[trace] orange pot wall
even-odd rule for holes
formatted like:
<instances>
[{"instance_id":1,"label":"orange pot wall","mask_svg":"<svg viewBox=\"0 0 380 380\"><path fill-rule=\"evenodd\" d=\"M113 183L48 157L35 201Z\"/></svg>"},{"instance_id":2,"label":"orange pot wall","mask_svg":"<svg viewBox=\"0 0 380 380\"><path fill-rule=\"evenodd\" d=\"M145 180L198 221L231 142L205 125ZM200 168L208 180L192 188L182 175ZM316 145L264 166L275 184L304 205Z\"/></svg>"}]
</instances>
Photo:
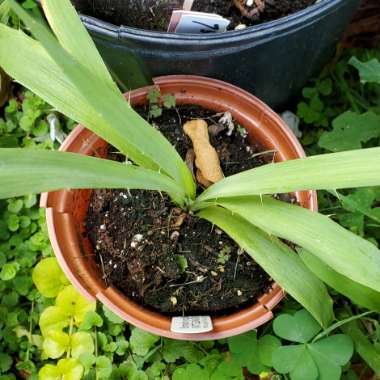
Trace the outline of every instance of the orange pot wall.
<instances>
[{"instance_id":1,"label":"orange pot wall","mask_svg":"<svg viewBox=\"0 0 380 380\"><path fill-rule=\"evenodd\" d=\"M213 318L214 331L200 334L178 334L170 331L170 318L143 308L130 300L115 288L106 284L99 269L94 260L92 247L85 236L84 221L87 212L91 190L62 190L42 194L41 206L46 208L49 235L56 257L67 276L76 288L91 301L97 299L127 322L156 334L171 338L187 340L203 340L218 339L239 334L258 327L271 319L273 315L271 310L280 302L284 295L282 290L275 282L270 292L262 296L255 305L226 316ZM219 112L230 111L236 121L248 130L250 141L258 141L268 149L276 150L275 161L281 161L304 157L304 151L296 138L281 118L257 98L236 87L221 81L195 76L167 76L154 79L162 94L175 94L178 104L195 104ZM104 158L107 145L104 141L79 124L62 145L61 150L96 156ZM316 211L317 207L316 193L311 191L295 193L303 207ZM145 103L149 86L131 92L125 96L134 105Z\"/></svg>"}]
</instances>

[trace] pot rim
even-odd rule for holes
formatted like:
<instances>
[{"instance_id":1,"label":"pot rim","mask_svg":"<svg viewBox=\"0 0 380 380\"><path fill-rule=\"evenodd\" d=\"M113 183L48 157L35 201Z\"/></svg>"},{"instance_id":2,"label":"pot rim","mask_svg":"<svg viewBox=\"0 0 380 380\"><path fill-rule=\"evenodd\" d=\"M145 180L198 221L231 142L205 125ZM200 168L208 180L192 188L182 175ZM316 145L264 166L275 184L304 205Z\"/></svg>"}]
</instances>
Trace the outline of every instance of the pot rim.
<instances>
[{"instance_id":1,"label":"pot rim","mask_svg":"<svg viewBox=\"0 0 380 380\"><path fill-rule=\"evenodd\" d=\"M244 39L256 38L276 34L282 33L288 30L298 28L324 16L329 13L336 11L338 7L342 6L346 0L323 0L311 5L304 9L278 19L266 22L239 30L233 30L222 33L206 34L207 35L197 34L169 33L165 31L153 31L122 25L118 26L91 16L82 14L81 18L87 28L94 32L111 37L116 37L121 40L131 38L142 40L149 40L152 42L160 42L164 38L166 43L172 43L179 42L191 45L195 44L222 43L237 41Z\"/></svg>"},{"instance_id":2,"label":"pot rim","mask_svg":"<svg viewBox=\"0 0 380 380\"><path fill-rule=\"evenodd\" d=\"M97 299L122 318L132 324L156 334L172 338L187 340L203 340L218 339L235 335L254 329L273 318L272 309L285 297L282 289L275 283L270 291L262 295L254 305L242 309L226 316L213 318L214 330L210 332L197 334L186 334L174 333L170 331L170 318L144 308L130 300L119 291L111 286L107 286L94 272L88 269L88 258L82 252L81 244L70 241L67 236L75 236L76 241L78 235L72 215L65 205L75 192L68 190L62 190L42 194L40 204L47 209L46 214L49 236L55 254L62 268L70 280L82 294L91 300ZM256 122L255 126L249 126L248 121L243 125L251 131L256 128L256 138L261 133L265 142L278 148L281 144L285 147L283 153L278 149L277 159L281 161L287 157L294 158L300 158L305 156L303 149L291 130L279 116L266 105L251 94L232 85L219 80L195 76L181 75L174 75L154 78L154 84L168 93L175 93L179 102L189 103L196 98L198 90L198 101L193 102L207 107L207 99L214 104L215 110L219 107L227 111L229 103L232 111L235 110L235 118L250 118L249 109L254 109L259 115L251 116ZM90 138L102 140L82 126L77 126L61 146L61 150L69 150L87 154L77 149L71 150L70 145L74 143L82 133L87 145ZM317 203L316 192L312 191L295 193L312 212L317 210ZM147 86L133 91L125 96L145 100L147 92L153 86ZM232 108L236 102L242 105L238 109ZM265 129L267 134L257 131ZM264 128L263 124L272 126Z\"/></svg>"}]
</instances>

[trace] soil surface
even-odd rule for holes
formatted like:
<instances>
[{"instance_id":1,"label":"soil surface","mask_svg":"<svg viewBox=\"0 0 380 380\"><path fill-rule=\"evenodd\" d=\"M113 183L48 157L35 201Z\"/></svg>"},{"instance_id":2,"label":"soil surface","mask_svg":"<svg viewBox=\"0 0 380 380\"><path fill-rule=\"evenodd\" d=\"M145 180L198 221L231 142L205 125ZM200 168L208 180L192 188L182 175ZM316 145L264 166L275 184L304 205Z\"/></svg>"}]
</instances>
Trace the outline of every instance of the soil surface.
<instances>
[{"instance_id":1,"label":"soil surface","mask_svg":"<svg viewBox=\"0 0 380 380\"><path fill-rule=\"evenodd\" d=\"M133 0L129 1L121 0L72 0L78 11L84 14L98 18L116 25L125 25L150 30L158 30L165 31L169 23L172 9L181 9L183 4L183 0ZM316 2L316 0L195 0L191 10L212 13L216 13L232 21L228 29L234 29L237 25L242 24L249 26L278 19L306 8Z\"/></svg>"},{"instance_id":2,"label":"soil surface","mask_svg":"<svg viewBox=\"0 0 380 380\"><path fill-rule=\"evenodd\" d=\"M86 224L90 239L95 251L106 280L139 304L167 314L179 314L206 313L211 314L227 312L256 302L257 298L269 289L271 282L267 274L224 233L206 221L185 213L170 201L168 197L157 192L114 190L95 190L92 194ZM201 118L208 120L211 142L218 152L223 171L226 176L261 165L272 160L272 152L256 155L263 151L263 147L249 145L245 130L235 123L233 131L219 121L222 116L195 106L181 106L174 109L164 111L163 116L152 120L175 147L183 158L191 156L192 143L182 131L182 125L190 119ZM110 158L120 160L120 155L110 154ZM146 114L146 110L139 111Z\"/></svg>"},{"instance_id":3,"label":"soil surface","mask_svg":"<svg viewBox=\"0 0 380 380\"><path fill-rule=\"evenodd\" d=\"M248 1L240 0L195 0L191 10L218 14L232 21L228 29L234 29L237 25L242 24L249 26L254 25L278 19L304 9L316 2L315 0L256 0L252 1L253 5L250 7L247 6ZM259 6L263 3L262 7Z\"/></svg>"}]
</instances>

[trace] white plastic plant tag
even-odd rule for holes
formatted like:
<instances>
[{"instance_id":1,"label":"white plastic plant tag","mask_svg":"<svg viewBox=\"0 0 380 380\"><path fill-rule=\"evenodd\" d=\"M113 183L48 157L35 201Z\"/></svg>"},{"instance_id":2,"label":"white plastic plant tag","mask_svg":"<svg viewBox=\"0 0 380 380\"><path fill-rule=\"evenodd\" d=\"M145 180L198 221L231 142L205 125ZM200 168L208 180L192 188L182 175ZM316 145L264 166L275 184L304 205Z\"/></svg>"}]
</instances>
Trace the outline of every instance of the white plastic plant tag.
<instances>
[{"instance_id":1,"label":"white plastic plant tag","mask_svg":"<svg viewBox=\"0 0 380 380\"><path fill-rule=\"evenodd\" d=\"M201 34L208 33L225 32L227 28L230 23L230 21L217 14L179 10L175 10L172 14L168 29L168 32L184 33Z\"/></svg>"},{"instance_id":2,"label":"white plastic plant tag","mask_svg":"<svg viewBox=\"0 0 380 380\"><path fill-rule=\"evenodd\" d=\"M186 11L190 11L192 7L194 0L184 0L182 9Z\"/></svg>"},{"instance_id":3,"label":"white plastic plant tag","mask_svg":"<svg viewBox=\"0 0 380 380\"><path fill-rule=\"evenodd\" d=\"M212 319L208 316L187 316L185 317L173 317L171 323L171 331L177 333L191 334L202 333L208 332L213 330Z\"/></svg>"}]
</instances>

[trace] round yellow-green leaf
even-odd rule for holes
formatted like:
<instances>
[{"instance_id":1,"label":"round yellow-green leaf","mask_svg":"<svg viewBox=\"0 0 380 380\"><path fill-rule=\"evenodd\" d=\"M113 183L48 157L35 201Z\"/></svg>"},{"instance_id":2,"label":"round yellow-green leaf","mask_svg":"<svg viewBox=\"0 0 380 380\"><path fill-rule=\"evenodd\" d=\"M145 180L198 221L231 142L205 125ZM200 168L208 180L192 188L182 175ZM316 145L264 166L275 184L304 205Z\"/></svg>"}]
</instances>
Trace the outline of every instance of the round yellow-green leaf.
<instances>
[{"instance_id":1,"label":"round yellow-green leaf","mask_svg":"<svg viewBox=\"0 0 380 380\"><path fill-rule=\"evenodd\" d=\"M92 354L94 351L94 343L91 334L87 332L77 332L72 335L70 344L71 350L71 356L74 358L79 358L80 354L87 353Z\"/></svg>"},{"instance_id":2,"label":"round yellow-green leaf","mask_svg":"<svg viewBox=\"0 0 380 380\"><path fill-rule=\"evenodd\" d=\"M67 285L63 290L58 293L56 300L56 306L60 307L68 317L74 317L75 325L79 326L83 320L85 315L89 311L95 311L96 307L96 301L90 302L84 297L78 293L72 285Z\"/></svg>"},{"instance_id":3,"label":"round yellow-green leaf","mask_svg":"<svg viewBox=\"0 0 380 380\"><path fill-rule=\"evenodd\" d=\"M66 352L68 348L70 343L70 339L68 334L58 330L50 330L46 335L43 342L43 353L45 357L49 358L56 359L62 356Z\"/></svg>"},{"instance_id":4,"label":"round yellow-green leaf","mask_svg":"<svg viewBox=\"0 0 380 380\"><path fill-rule=\"evenodd\" d=\"M61 380L80 380L82 377L84 369L77 359L62 359L58 361L57 366L61 375Z\"/></svg>"},{"instance_id":5,"label":"round yellow-green leaf","mask_svg":"<svg viewBox=\"0 0 380 380\"><path fill-rule=\"evenodd\" d=\"M40 370L38 374L38 379L41 380L61 380L61 376L58 368L57 367L57 366L49 364L45 364Z\"/></svg>"},{"instance_id":6,"label":"round yellow-green leaf","mask_svg":"<svg viewBox=\"0 0 380 380\"><path fill-rule=\"evenodd\" d=\"M65 313L62 308L55 306L50 306L43 311L40 317L39 325L43 335L46 336L48 332L53 330L56 331L61 331L69 325L70 319Z\"/></svg>"},{"instance_id":7,"label":"round yellow-green leaf","mask_svg":"<svg viewBox=\"0 0 380 380\"><path fill-rule=\"evenodd\" d=\"M42 260L37 264L33 270L32 274L32 278L34 283L38 290L44 297L51 298L56 297L58 294L69 282L62 271L54 257L49 257Z\"/></svg>"}]
</instances>

